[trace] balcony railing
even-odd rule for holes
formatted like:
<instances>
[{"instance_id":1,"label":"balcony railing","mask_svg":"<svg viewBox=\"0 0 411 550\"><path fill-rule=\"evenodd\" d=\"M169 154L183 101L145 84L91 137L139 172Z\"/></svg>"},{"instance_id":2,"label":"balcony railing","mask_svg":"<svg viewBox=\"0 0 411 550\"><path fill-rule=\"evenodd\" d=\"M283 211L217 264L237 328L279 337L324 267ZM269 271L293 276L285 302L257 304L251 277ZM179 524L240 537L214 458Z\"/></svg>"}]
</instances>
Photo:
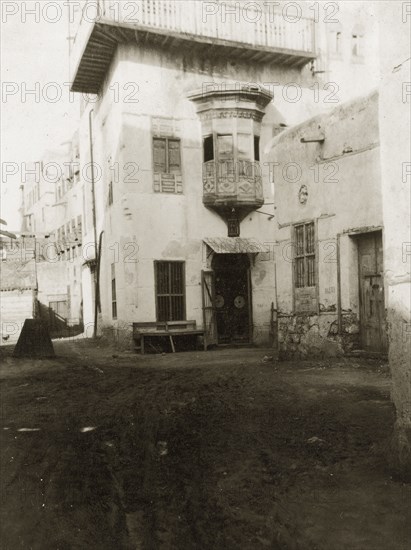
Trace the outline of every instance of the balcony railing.
<instances>
[{"instance_id":1,"label":"balcony railing","mask_svg":"<svg viewBox=\"0 0 411 550\"><path fill-rule=\"evenodd\" d=\"M259 8L257 3L227 0L221 3L202 0L136 0L128 2L117 0L88 0L81 19L72 47L72 64L74 71L74 81L81 66L82 57L87 53L87 46L93 43L95 49L86 60L85 66L89 71L92 66L90 59L101 60L105 48L109 51L113 43L136 38L136 33L156 34L164 37L163 42L167 42L167 36L176 39L193 41L199 45L230 48L229 55L237 55L244 59L251 59L259 61L271 60L301 66L315 57L314 30L314 21L308 17L285 18L282 10L275 9L268 3L269 9ZM93 30L99 25L98 37L93 41ZM84 82L85 72L79 79ZM104 42L105 33L108 41Z\"/></svg>"},{"instance_id":2,"label":"balcony railing","mask_svg":"<svg viewBox=\"0 0 411 550\"><path fill-rule=\"evenodd\" d=\"M121 2L117 0L98 0L99 7L98 16L116 22L178 32L202 37L219 39L238 42L250 45L313 52L313 20L301 16L294 21L287 16L288 22L284 17L283 10L273 10L259 9L256 4L251 2L241 5L241 2L227 0L220 5L216 2L193 0L137 0L133 2Z\"/></svg>"}]
</instances>

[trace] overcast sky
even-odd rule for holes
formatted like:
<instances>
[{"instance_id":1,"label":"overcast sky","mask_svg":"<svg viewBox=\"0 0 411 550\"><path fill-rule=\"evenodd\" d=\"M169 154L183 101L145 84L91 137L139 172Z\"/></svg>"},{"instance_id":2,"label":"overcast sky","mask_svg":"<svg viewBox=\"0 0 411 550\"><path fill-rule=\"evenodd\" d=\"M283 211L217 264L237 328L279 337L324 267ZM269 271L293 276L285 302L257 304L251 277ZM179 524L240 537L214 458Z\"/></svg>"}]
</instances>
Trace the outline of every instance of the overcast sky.
<instances>
[{"instance_id":1,"label":"overcast sky","mask_svg":"<svg viewBox=\"0 0 411 550\"><path fill-rule=\"evenodd\" d=\"M70 103L69 87L65 85L69 80L68 43L69 26L68 9L61 0L61 10L56 9L57 2L41 1L13 1L1 0L1 63L2 77L1 158L2 164L1 217L7 221L10 230L19 230L17 211L19 204L19 188L21 181L22 163L41 159L45 150L57 148L61 143L70 139L76 128L78 121L78 109L77 102ZM11 177L5 175L5 170L12 170L14 165L8 163L17 163L19 173ZM28 94L27 90L35 90L37 86L36 94ZM28 14L30 10L35 10L37 14Z\"/></svg>"}]
</instances>

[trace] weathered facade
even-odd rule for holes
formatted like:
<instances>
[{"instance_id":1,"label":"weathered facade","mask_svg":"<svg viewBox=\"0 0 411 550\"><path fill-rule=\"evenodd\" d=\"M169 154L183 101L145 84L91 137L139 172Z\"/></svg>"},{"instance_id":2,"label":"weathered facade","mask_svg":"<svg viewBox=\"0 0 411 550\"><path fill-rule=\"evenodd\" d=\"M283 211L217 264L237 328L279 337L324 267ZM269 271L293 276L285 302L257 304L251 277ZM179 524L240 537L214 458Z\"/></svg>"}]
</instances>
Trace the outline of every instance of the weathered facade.
<instances>
[{"instance_id":1,"label":"weathered facade","mask_svg":"<svg viewBox=\"0 0 411 550\"><path fill-rule=\"evenodd\" d=\"M66 143L59 149L45 153L41 161L34 163L29 177L22 187L22 222L21 235L27 237L21 242L24 247L23 254L32 253L36 263L36 297L37 301L36 314L49 323L49 327L53 335L65 335L75 330L79 330L83 327L82 308L82 272L84 263L82 243L83 187L80 175L80 162L77 134L71 141Z\"/></svg>"},{"instance_id":2,"label":"weathered facade","mask_svg":"<svg viewBox=\"0 0 411 550\"><path fill-rule=\"evenodd\" d=\"M2 238L0 244L2 255L1 263L0 292L0 315L1 337L0 345L5 345L16 343L25 320L33 318L36 314L37 300L36 264L34 252L34 239L6 239Z\"/></svg>"},{"instance_id":3,"label":"weathered facade","mask_svg":"<svg viewBox=\"0 0 411 550\"><path fill-rule=\"evenodd\" d=\"M383 221L379 154L378 95L375 91L369 96L343 104L329 113L315 117L282 133L268 146L274 184L274 199L276 207L275 254L280 352L286 356L301 356L317 354L336 355L353 350L386 351L382 240Z\"/></svg>"},{"instance_id":4,"label":"weathered facade","mask_svg":"<svg viewBox=\"0 0 411 550\"><path fill-rule=\"evenodd\" d=\"M411 365L411 242L410 211L411 197L410 193L411 165L410 153L411 149L410 137L411 109L411 69L409 53L411 47L409 29L410 14L408 5L400 3L380 2L381 42L380 48L382 81L380 96L379 121L381 132L381 163L384 234L385 278L387 290L387 313L389 340L389 360L392 378L392 396L397 412L393 443L394 451L392 455L396 467L411 479ZM391 36L394 28L399 30L395 42Z\"/></svg>"},{"instance_id":5,"label":"weathered facade","mask_svg":"<svg viewBox=\"0 0 411 550\"><path fill-rule=\"evenodd\" d=\"M74 44L74 61L73 90L86 93L99 92L98 100L85 108L80 133L82 162L90 162L89 136L93 135L92 152L99 172L95 174L95 227L92 202L88 203L84 229L87 240L92 241L94 230L102 242L99 277L102 330L130 336L132 322L191 319L206 330L210 342L268 344L270 340L272 298L274 294L274 265L269 254L269 248L273 194L262 152L283 119L273 104L269 84L278 80L284 87L291 81L306 89L314 80L308 64L314 58L312 21L303 18L298 28L290 24L283 27L283 43L264 29L245 21L230 26L214 16L212 25L221 25L222 38L201 36L199 3L143 2L143 22L134 26L114 24L109 4L101 2L102 13L87 34L88 38L81 45L81 32ZM207 319L206 306L209 291L215 299L215 311ZM90 71L88 59L98 52L102 58L94 70ZM258 212L264 204L271 205L268 212ZM308 112L300 106L301 121ZM315 102L307 99L306 103L311 109Z\"/></svg>"},{"instance_id":6,"label":"weathered facade","mask_svg":"<svg viewBox=\"0 0 411 550\"><path fill-rule=\"evenodd\" d=\"M136 3L137 19L119 9L119 3L105 0L93 4L98 9L93 20L83 16L72 45L72 91L98 95L94 101L84 102L80 133L81 160L84 167L94 158L96 168L91 181L84 182L84 242L101 245L100 263L93 272L83 271L83 286L89 286L96 274L101 308L99 319L100 329L130 338L132 322L191 319L206 329L209 342L269 344L275 340L274 320L276 304L274 249L274 198L270 146L273 136L340 101L324 83L324 70L335 66L327 52L332 42L327 26L320 22L314 23L314 14L303 3L295 15L260 2L246 7L237 2L207 3L146 0ZM355 63L369 67L369 36L366 49L338 57L344 69ZM86 326L94 322L94 299L84 300L84 318ZM352 43L354 16L344 22L344 44ZM355 315L347 328L357 331ZM88 256L90 267L97 255ZM329 308L335 297L328 296Z\"/></svg>"}]
</instances>

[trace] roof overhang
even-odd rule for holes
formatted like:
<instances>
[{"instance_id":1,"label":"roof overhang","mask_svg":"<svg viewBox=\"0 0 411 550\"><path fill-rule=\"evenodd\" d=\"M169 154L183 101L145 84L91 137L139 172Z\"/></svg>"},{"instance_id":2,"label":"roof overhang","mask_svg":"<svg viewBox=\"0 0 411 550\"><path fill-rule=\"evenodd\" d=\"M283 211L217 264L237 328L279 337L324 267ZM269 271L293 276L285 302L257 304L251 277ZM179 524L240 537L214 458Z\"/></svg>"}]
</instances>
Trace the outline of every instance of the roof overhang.
<instances>
[{"instance_id":1,"label":"roof overhang","mask_svg":"<svg viewBox=\"0 0 411 550\"><path fill-rule=\"evenodd\" d=\"M169 52L183 53L192 57L197 54L208 60L220 58L245 61L249 62L279 65L299 70L318 56L314 51L297 50L276 46L262 46L242 43L235 40L224 39L213 36L199 36L199 34L130 23L113 21L109 16L101 16L98 21L90 22L83 21L78 35L73 46L70 63L73 70L70 77L71 85L71 91L94 94L99 94L118 45L128 43L136 43L143 47L154 48L160 48Z\"/></svg>"}]
</instances>

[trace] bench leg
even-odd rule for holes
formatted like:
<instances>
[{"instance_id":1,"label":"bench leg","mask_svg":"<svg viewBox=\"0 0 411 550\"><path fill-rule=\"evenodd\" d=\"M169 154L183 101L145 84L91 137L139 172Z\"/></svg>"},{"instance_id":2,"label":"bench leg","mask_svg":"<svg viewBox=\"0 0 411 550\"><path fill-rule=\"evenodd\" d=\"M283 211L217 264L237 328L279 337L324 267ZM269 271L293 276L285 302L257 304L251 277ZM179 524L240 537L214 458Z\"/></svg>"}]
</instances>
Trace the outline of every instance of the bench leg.
<instances>
[{"instance_id":1,"label":"bench leg","mask_svg":"<svg viewBox=\"0 0 411 550\"><path fill-rule=\"evenodd\" d=\"M174 354L175 352L175 347L173 339L171 335L169 337L171 345L172 351Z\"/></svg>"}]
</instances>

